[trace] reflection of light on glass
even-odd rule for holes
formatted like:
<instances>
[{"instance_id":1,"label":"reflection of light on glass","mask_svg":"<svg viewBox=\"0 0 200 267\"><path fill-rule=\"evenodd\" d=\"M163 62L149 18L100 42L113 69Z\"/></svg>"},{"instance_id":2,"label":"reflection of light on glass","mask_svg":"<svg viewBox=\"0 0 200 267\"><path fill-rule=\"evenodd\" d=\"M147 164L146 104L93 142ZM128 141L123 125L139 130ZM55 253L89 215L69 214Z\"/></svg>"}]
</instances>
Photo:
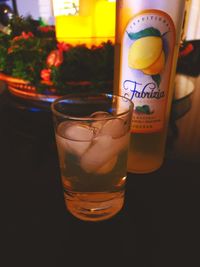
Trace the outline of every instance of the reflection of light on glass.
<instances>
[{"instance_id":1,"label":"reflection of light on glass","mask_svg":"<svg viewBox=\"0 0 200 267\"><path fill-rule=\"evenodd\" d=\"M65 15L78 15L79 13L79 0L53 0L54 11L54 15L56 16Z\"/></svg>"},{"instance_id":2,"label":"reflection of light on glass","mask_svg":"<svg viewBox=\"0 0 200 267\"><path fill-rule=\"evenodd\" d=\"M42 101L48 103L52 103L57 97L58 96L51 95L47 95L38 93L31 91L24 91L20 89L14 87L10 85L8 88L11 93L16 96L20 96L21 98L33 100Z\"/></svg>"},{"instance_id":3,"label":"reflection of light on glass","mask_svg":"<svg viewBox=\"0 0 200 267\"><path fill-rule=\"evenodd\" d=\"M42 109L30 107L31 108L28 108L29 111L34 112L41 112Z\"/></svg>"}]
</instances>

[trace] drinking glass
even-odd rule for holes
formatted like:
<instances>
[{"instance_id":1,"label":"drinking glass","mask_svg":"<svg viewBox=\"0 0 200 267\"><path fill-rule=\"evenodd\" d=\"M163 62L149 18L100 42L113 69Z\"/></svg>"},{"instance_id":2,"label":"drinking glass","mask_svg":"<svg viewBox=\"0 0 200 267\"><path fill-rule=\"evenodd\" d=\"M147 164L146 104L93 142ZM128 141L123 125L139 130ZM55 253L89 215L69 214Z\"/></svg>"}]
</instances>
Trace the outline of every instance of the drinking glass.
<instances>
[{"instance_id":1,"label":"drinking glass","mask_svg":"<svg viewBox=\"0 0 200 267\"><path fill-rule=\"evenodd\" d=\"M62 181L65 203L68 210L76 217L83 220L92 221L104 220L113 216L121 210L124 202L124 194L127 171L127 156L130 133L130 129L133 104L130 100L124 97L110 94L100 94L92 95L80 94L78 95L69 95L56 99L51 106L53 117L56 141Z\"/></svg>"}]
</instances>

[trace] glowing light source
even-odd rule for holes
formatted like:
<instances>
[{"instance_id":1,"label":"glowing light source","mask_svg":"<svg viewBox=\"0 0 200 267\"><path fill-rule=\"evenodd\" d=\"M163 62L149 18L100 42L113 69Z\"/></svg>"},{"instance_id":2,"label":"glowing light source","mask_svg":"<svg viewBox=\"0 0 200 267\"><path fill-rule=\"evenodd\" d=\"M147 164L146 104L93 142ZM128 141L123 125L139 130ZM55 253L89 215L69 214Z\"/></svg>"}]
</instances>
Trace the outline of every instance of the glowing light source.
<instances>
[{"instance_id":1,"label":"glowing light source","mask_svg":"<svg viewBox=\"0 0 200 267\"><path fill-rule=\"evenodd\" d=\"M116 4L115 0L110 1L106 0L53 0L53 4L55 20L56 28L56 34L58 41L63 41L68 42L72 44L80 44L84 43L88 45L96 44L97 45L104 41L110 40L114 42L115 30L115 8Z\"/></svg>"}]
</instances>

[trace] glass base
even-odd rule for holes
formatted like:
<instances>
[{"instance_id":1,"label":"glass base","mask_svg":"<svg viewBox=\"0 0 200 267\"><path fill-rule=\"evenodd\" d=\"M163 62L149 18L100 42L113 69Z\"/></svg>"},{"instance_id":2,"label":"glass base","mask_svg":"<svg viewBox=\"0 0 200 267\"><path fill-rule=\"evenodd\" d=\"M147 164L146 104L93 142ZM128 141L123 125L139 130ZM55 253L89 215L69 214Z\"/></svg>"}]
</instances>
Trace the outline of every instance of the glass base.
<instances>
[{"instance_id":1,"label":"glass base","mask_svg":"<svg viewBox=\"0 0 200 267\"><path fill-rule=\"evenodd\" d=\"M90 193L74 192L65 191L64 194L66 207L70 212L72 214L76 217L82 220L89 221L99 221L108 219L112 217L120 211L123 205L124 201L124 191L116 192L108 193L110 192L98 193L94 192Z\"/></svg>"}]
</instances>

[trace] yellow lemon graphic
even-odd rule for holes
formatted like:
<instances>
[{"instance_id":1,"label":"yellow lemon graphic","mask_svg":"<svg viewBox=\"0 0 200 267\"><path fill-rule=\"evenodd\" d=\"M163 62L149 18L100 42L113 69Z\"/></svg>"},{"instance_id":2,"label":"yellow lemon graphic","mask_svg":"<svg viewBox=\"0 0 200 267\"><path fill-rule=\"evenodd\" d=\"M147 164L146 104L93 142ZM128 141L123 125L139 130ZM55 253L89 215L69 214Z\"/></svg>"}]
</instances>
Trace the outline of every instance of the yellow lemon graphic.
<instances>
[{"instance_id":1,"label":"yellow lemon graphic","mask_svg":"<svg viewBox=\"0 0 200 267\"><path fill-rule=\"evenodd\" d=\"M155 75L155 72L158 73L163 67L164 63L164 54L162 50L163 46L162 38L161 37L153 36L147 36L139 39L134 42L131 46L129 50L128 59L128 64L131 68L140 70L147 69L155 63L157 64L152 69ZM151 73L151 69L150 67L150 71ZM157 70L158 72L155 71Z\"/></svg>"},{"instance_id":2,"label":"yellow lemon graphic","mask_svg":"<svg viewBox=\"0 0 200 267\"><path fill-rule=\"evenodd\" d=\"M145 69L142 69L143 73L150 75L155 75L159 73L163 70L165 62L165 56L164 51L162 51L160 56L159 57L152 65Z\"/></svg>"}]
</instances>

